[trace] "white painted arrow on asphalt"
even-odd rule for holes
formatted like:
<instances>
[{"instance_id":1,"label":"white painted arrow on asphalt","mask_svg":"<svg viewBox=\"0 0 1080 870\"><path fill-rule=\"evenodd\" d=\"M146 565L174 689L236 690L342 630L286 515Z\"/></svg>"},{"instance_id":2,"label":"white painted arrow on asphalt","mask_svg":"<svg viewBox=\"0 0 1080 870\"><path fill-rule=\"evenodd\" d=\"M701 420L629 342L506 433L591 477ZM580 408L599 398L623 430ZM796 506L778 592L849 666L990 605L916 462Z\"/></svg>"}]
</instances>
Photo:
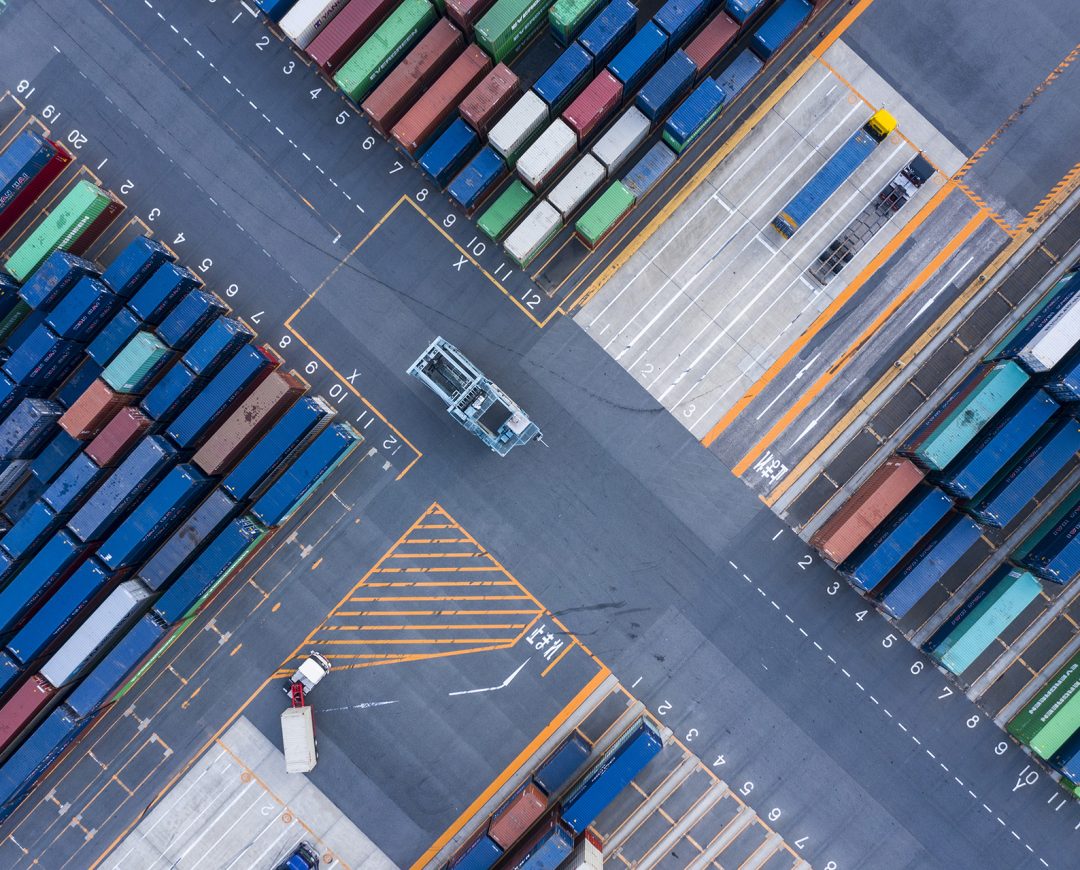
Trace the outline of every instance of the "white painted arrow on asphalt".
<instances>
[{"instance_id":1,"label":"white painted arrow on asphalt","mask_svg":"<svg viewBox=\"0 0 1080 870\"><path fill-rule=\"evenodd\" d=\"M510 685L514 678L521 672L531 659L531 657L523 662L514 672L509 675L505 681L497 686L460 691L448 693L450 697L455 696L483 693L495 691L505 688Z\"/></svg>"}]
</instances>

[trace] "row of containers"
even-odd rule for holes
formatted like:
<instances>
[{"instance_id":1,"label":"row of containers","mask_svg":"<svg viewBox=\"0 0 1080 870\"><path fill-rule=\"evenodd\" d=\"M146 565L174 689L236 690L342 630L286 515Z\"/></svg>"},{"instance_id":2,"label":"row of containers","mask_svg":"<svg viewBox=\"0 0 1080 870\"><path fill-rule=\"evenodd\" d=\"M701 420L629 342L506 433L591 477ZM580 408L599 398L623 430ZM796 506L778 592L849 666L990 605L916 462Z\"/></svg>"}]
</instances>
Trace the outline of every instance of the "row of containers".
<instances>
[{"instance_id":1,"label":"row of containers","mask_svg":"<svg viewBox=\"0 0 1080 870\"><path fill-rule=\"evenodd\" d=\"M887 615L901 620L959 564L987 527L1010 531L1029 513L1037 498L1076 467L1080 437L1080 271L1063 276L940 405L917 428L901 447L856 490L809 541L861 592L873 597ZM980 584L924 644L924 651L958 677L985 655L1001 648L996 640L1011 627L1027 625L1045 602L1043 583L1066 585L1080 576L1080 488L1072 490L1007 556L1006 562ZM1055 702L1063 685L1069 699L1080 689L1080 660L1074 658L1008 727L1010 732L1077 782L1080 775L1080 693L1071 704Z\"/></svg>"},{"instance_id":2,"label":"row of containers","mask_svg":"<svg viewBox=\"0 0 1080 870\"><path fill-rule=\"evenodd\" d=\"M104 268L81 256L117 200L87 181L78 181L21 237L0 274L0 817L4 818L99 710L129 687L128 674L194 618L201 606L277 525L284 523L363 439L324 399L305 395L308 386L267 348L254 343L254 334L165 247L147 236L135 238ZM32 152L47 157L58 147L28 129L0 154L0 218L19 164Z\"/></svg>"},{"instance_id":3,"label":"row of containers","mask_svg":"<svg viewBox=\"0 0 1080 870\"><path fill-rule=\"evenodd\" d=\"M535 768L527 782L516 790L481 826L442 868L446 870L489 870L495 866L525 870L601 870L603 842L590 827L594 820L663 748L663 736L647 718L639 719L604 753L588 765L592 746L574 731Z\"/></svg>"},{"instance_id":4,"label":"row of containers","mask_svg":"<svg viewBox=\"0 0 1080 870\"><path fill-rule=\"evenodd\" d=\"M809 19L814 7L806 0L782 0L770 10L768 0L670 0L639 27L640 10L627 0L416 0L262 0L260 7L368 117L373 127L393 142L456 202L524 269L568 225L589 249L597 247L720 114L726 102L747 85L772 55ZM524 92L521 77L506 64L544 30L545 21L563 51ZM625 164L657 132L662 133L631 169L619 176ZM732 59L727 50L747 33L750 45Z\"/></svg>"}]
</instances>

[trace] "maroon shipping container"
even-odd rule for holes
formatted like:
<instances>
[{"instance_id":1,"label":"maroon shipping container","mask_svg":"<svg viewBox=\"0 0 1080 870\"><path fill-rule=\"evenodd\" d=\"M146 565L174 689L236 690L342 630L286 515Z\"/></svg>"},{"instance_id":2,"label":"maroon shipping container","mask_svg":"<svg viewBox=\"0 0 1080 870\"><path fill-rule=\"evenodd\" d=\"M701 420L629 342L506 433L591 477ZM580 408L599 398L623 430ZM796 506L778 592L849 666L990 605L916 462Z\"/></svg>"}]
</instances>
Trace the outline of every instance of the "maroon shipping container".
<instances>
[{"instance_id":1,"label":"maroon shipping container","mask_svg":"<svg viewBox=\"0 0 1080 870\"><path fill-rule=\"evenodd\" d=\"M835 563L843 562L875 529L914 488L923 479L925 472L907 459L893 456L872 474L847 500L810 540L810 544Z\"/></svg>"},{"instance_id":2,"label":"maroon shipping container","mask_svg":"<svg viewBox=\"0 0 1080 870\"><path fill-rule=\"evenodd\" d=\"M419 98L392 130L393 137L412 156L453 112L462 99L492 67L491 58L477 45L473 44L468 46L440 77Z\"/></svg>"},{"instance_id":3,"label":"maroon shipping container","mask_svg":"<svg viewBox=\"0 0 1080 870\"><path fill-rule=\"evenodd\" d=\"M90 224L73 243L68 246L67 251L78 256L83 256L89 248L108 228L113 222L126 208L124 204L113 197L111 201L97 218L93 220ZM108 194L112 197L111 191L104 191Z\"/></svg>"},{"instance_id":4,"label":"maroon shipping container","mask_svg":"<svg viewBox=\"0 0 1080 870\"><path fill-rule=\"evenodd\" d=\"M494 3L494 0L447 0L446 5L447 15L459 24L467 33L471 34L473 26L479 18L485 14Z\"/></svg>"},{"instance_id":5,"label":"maroon shipping container","mask_svg":"<svg viewBox=\"0 0 1080 870\"><path fill-rule=\"evenodd\" d=\"M605 69L595 77L573 101L563 113L563 119L578 135L579 143L583 143L589 136L620 105L624 85Z\"/></svg>"},{"instance_id":6,"label":"maroon shipping container","mask_svg":"<svg viewBox=\"0 0 1080 870\"><path fill-rule=\"evenodd\" d=\"M101 467L106 468L119 464L130 450L150 426L150 420L135 408L128 407L120 410L85 449L85 454Z\"/></svg>"},{"instance_id":7,"label":"maroon shipping container","mask_svg":"<svg viewBox=\"0 0 1080 870\"><path fill-rule=\"evenodd\" d=\"M306 49L306 53L326 74L331 74L347 60L363 41L367 39L395 7L400 0L350 0L318 34Z\"/></svg>"},{"instance_id":8,"label":"maroon shipping container","mask_svg":"<svg viewBox=\"0 0 1080 870\"><path fill-rule=\"evenodd\" d=\"M732 43L738 33L740 25L724 13L720 11L691 42L684 51L697 67L699 76L703 74Z\"/></svg>"},{"instance_id":9,"label":"maroon shipping container","mask_svg":"<svg viewBox=\"0 0 1080 870\"><path fill-rule=\"evenodd\" d=\"M514 844L533 824L545 811L547 800L545 794L534 783L530 782L516 793L494 816L489 826L488 835L505 850Z\"/></svg>"},{"instance_id":10,"label":"maroon shipping container","mask_svg":"<svg viewBox=\"0 0 1080 870\"><path fill-rule=\"evenodd\" d=\"M22 216L26 214L48 187L57 179L64 169L73 160L70 154L58 141L48 140L58 151L53 157L18 193L0 215L0 236L6 234Z\"/></svg>"},{"instance_id":11,"label":"maroon shipping container","mask_svg":"<svg viewBox=\"0 0 1080 870\"><path fill-rule=\"evenodd\" d=\"M43 678L36 674L28 678L0 709L0 752L4 751L20 735L47 704L55 692L55 688Z\"/></svg>"},{"instance_id":12,"label":"maroon shipping container","mask_svg":"<svg viewBox=\"0 0 1080 870\"><path fill-rule=\"evenodd\" d=\"M255 442L305 391L305 383L290 372L273 372L252 391L242 403L212 434L194 456L193 462L208 475L217 475L225 472L247 452Z\"/></svg>"},{"instance_id":13,"label":"maroon shipping container","mask_svg":"<svg viewBox=\"0 0 1080 870\"><path fill-rule=\"evenodd\" d=\"M478 133L485 135L494 123L516 98L519 92L519 77L503 63L498 63L465 98L459 107L459 113Z\"/></svg>"},{"instance_id":14,"label":"maroon shipping container","mask_svg":"<svg viewBox=\"0 0 1080 870\"><path fill-rule=\"evenodd\" d=\"M461 32L445 18L441 18L408 54L364 101L362 107L374 127L385 137L420 95L422 91L443 73L460 52L465 42Z\"/></svg>"},{"instance_id":15,"label":"maroon shipping container","mask_svg":"<svg viewBox=\"0 0 1080 870\"><path fill-rule=\"evenodd\" d=\"M98 379L93 382L65 412L59 419L59 425L72 437L79 440L88 440L96 436L113 416L117 408L130 404L136 396L116 393L102 380Z\"/></svg>"}]
</instances>

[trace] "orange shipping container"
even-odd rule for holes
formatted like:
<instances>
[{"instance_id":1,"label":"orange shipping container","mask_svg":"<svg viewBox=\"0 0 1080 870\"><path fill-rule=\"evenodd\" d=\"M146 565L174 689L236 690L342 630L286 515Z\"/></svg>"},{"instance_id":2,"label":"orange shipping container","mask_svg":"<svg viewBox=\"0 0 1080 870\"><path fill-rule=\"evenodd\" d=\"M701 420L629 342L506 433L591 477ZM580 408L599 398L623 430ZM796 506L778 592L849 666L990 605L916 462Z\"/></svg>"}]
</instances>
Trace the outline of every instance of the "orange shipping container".
<instances>
[{"instance_id":1,"label":"orange shipping container","mask_svg":"<svg viewBox=\"0 0 1080 870\"><path fill-rule=\"evenodd\" d=\"M71 437L80 440L92 439L112 417L117 409L130 403L136 396L116 393L102 379L96 379L60 417L59 424Z\"/></svg>"},{"instance_id":2,"label":"orange shipping container","mask_svg":"<svg viewBox=\"0 0 1080 870\"><path fill-rule=\"evenodd\" d=\"M494 817L489 826L488 834L502 849L508 849L529 829L545 810L547 800L545 795L534 783L530 782L512 797Z\"/></svg>"},{"instance_id":3,"label":"orange shipping container","mask_svg":"<svg viewBox=\"0 0 1080 870\"><path fill-rule=\"evenodd\" d=\"M519 92L519 77L503 63L498 63L465 98L459 107L460 116L478 132L485 135L492 125L517 96Z\"/></svg>"}]
</instances>

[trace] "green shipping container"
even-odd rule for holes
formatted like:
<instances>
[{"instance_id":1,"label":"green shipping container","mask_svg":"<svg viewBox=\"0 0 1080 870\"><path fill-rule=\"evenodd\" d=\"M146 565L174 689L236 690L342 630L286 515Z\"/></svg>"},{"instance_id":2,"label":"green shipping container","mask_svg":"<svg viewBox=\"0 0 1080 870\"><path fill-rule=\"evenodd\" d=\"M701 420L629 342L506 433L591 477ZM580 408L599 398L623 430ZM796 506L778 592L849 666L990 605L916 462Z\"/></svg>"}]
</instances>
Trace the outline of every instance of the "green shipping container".
<instances>
[{"instance_id":1,"label":"green shipping container","mask_svg":"<svg viewBox=\"0 0 1080 870\"><path fill-rule=\"evenodd\" d=\"M478 227L490 238L497 241L536 197L522 181L515 179L483 213L478 221Z\"/></svg>"},{"instance_id":2,"label":"green shipping container","mask_svg":"<svg viewBox=\"0 0 1080 870\"><path fill-rule=\"evenodd\" d=\"M1080 487L1070 493L1058 507L1024 539L1022 543L1009 555L1010 560L1017 563L1022 561L1060 521L1064 519L1080 501Z\"/></svg>"},{"instance_id":3,"label":"green shipping container","mask_svg":"<svg viewBox=\"0 0 1080 870\"><path fill-rule=\"evenodd\" d=\"M106 208L110 202L110 197L89 181L82 180L75 185L19 246L7 260L7 271L18 280L24 281L50 253L56 250L67 250Z\"/></svg>"},{"instance_id":4,"label":"green shipping container","mask_svg":"<svg viewBox=\"0 0 1080 870\"><path fill-rule=\"evenodd\" d=\"M552 31L561 44L567 45L577 37L591 18L593 13L606 0L556 0L548 15Z\"/></svg>"},{"instance_id":5,"label":"green shipping container","mask_svg":"<svg viewBox=\"0 0 1080 870\"><path fill-rule=\"evenodd\" d=\"M1048 759L1068 740L1080 729L1080 691L1075 691L1063 700L1046 723L1030 742L1031 750L1044 759Z\"/></svg>"},{"instance_id":6,"label":"green shipping container","mask_svg":"<svg viewBox=\"0 0 1080 870\"><path fill-rule=\"evenodd\" d=\"M1080 685L1080 653L1077 653L1060 668L1042 689L1007 725L1007 731L1022 743L1029 744L1070 698L1076 695Z\"/></svg>"},{"instance_id":7,"label":"green shipping container","mask_svg":"<svg viewBox=\"0 0 1080 870\"><path fill-rule=\"evenodd\" d=\"M334 76L335 83L357 103L361 102L391 69L396 63L397 59L407 52L437 18L434 6L427 0L404 0L347 61Z\"/></svg>"},{"instance_id":8,"label":"green shipping container","mask_svg":"<svg viewBox=\"0 0 1080 870\"><path fill-rule=\"evenodd\" d=\"M699 125L688 139L680 145L665 127L662 137L663 141L677 154L681 154L685 149L689 148L716 119L725 107L725 104L721 104Z\"/></svg>"},{"instance_id":9,"label":"green shipping container","mask_svg":"<svg viewBox=\"0 0 1080 870\"><path fill-rule=\"evenodd\" d=\"M137 391L148 373L152 372L169 350L154 334L146 332L139 332L132 338L102 372L101 378L115 391L125 393Z\"/></svg>"},{"instance_id":10,"label":"green shipping container","mask_svg":"<svg viewBox=\"0 0 1080 870\"><path fill-rule=\"evenodd\" d=\"M6 342L9 337L32 310L31 306L23 300L20 299L8 314L3 317L0 321L0 342Z\"/></svg>"},{"instance_id":11,"label":"green shipping container","mask_svg":"<svg viewBox=\"0 0 1080 870\"><path fill-rule=\"evenodd\" d=\"M544 22L553 0L497 0L494 5L474 26L474 40L498 63L504 61L525 44Z\"/></svg>"},{"instance_id":12,"label":"green shipping container","mask_svg":"<svg viewBox=\"0 0 1080 870\"><path fill-rule=\"evenodd\" d=\"M1014 569L971 611L943 643L931 655L953 673L959 675L971 665L1041 592L1041 584L1031 573L1020 569Z\"/></svg>"},{"instance_id":13,"label":"green shipping container","mask_svg":"<svg viewBox=\"0 0 1080 870\"><path fill-rule=\"evenodd\" d=\"M913 453L920 463L937 470L943 470L990 420L1021 388L1029 379L1029 375L1016 363L1009 361L997 365L934 430Z\"/></svg>"},{"instance_id":14,"label":"green shipping container","mask_svg":"<svg viewBox=\"0 0 1080 870\"><path fill-rule=\"evenodd\" d=\"M596 246L602 239L635 204L635 197L621 181L616 181L595 201L576 223L575 228L578 234L590 248Z\"/></svg>"}]
</instances>

